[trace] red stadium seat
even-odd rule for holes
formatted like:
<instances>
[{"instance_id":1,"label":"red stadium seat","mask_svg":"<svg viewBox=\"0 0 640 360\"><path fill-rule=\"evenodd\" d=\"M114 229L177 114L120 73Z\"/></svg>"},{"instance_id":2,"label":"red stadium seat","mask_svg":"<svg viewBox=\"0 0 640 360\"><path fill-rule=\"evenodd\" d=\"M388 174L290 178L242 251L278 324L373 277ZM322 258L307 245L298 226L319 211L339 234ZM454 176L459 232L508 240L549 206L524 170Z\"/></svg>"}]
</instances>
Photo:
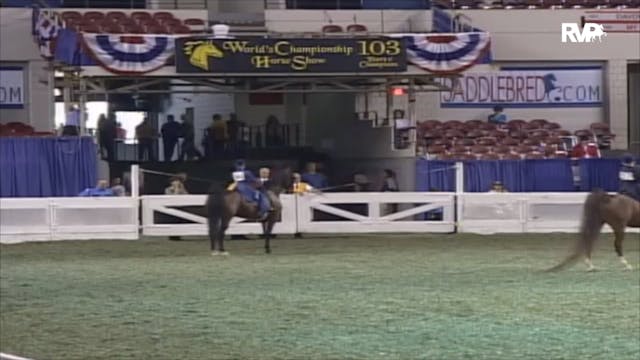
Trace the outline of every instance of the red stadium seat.
<instances>
[{"instance_id":1,"label":"red stadium seat","mask_svg":"<svg viewBox=\"0 0 640 360\"><path fill-rule=\"evenodd\" d=\"M498 141L494 138L490 137L484 137L476 140L477 144L485 146L495 146L497 142Z\"/></svg>"},{"instance_id":2,"label":"red stadium seat","mask_svg":"<svg viewBox=\"0 0 640 360\"><path fill-rule=\"evenodd\" d=\"M131 13L130 17L139 24L143 21L151 21L153 20L152 16L148 12L140 11L136 11Z\"/></svg>"},{"instance_id":3,"label":"red stadium seat","mask_svg":"<svg viewBox=\"0 0 640 360\"><path fill-rule=\"evenodd\" d=\"M521 160L522 158L523 157L519 154L510 153L502 155L501 154L501 158L504 160Z\"/></svg>"},{"instance_id":4,"label":"red stadium seat","mask_svg":"<svg viewBox=\"0 0 640 360\"><path fill-rule=\"evenodd\" d=\"M66 11L62 13L61 18L66 22L70 21L74 21L78 22L79 21L83 18L82 14L76 11Z\"/></svg>"},{"instance_id":5,"label":"red stadium seat","mask_svg":"<svg viewBox=\"0 0 640 360\"><path fill-rule=\"evenodd\" d=\"M500 160L500 155L493 153L487 153L485 154L481 154L479 157L480 160Z\"/></svg>"},{"instance_id":6,"label":"red stadium seat","mask_svg":"<svg viewBox=\"0 0 640 360\"><path fill-rule=\"evenodd\" d=\"M553 122L549 122L542 127L547 130L552 130L561 129L561 125L557 123Z\"/></svg>"},{"instance_id":7,"label":"red stadium seat","mask_svg":"<svg viewBox=\"0 0 640 360\"><path fill-rule=\"evenodd\" d=\"M352 24L347 26L346 31L350 33L366 33L368 30L366 26L365 25L357 24Z\"/></svg>"},{"instance_id":8,"label":"red stadium seat","mask_svg":"<svg viewBox=\"0 0 640 360\"><path fill-rule=\"evenodd\" d=\"M105 17L104 13L96 11L88 11L83 14L83 19L87 21L94 22L98 22L102 21Z\"/></svg>"},{"instance_id":9,"label":"red stadium seat","mask_svg":"<svg viewBox=\"0 0 640 360\"><path fill-rule=\"evenodd\" d=\"M537 153L529 153L525 155L525 159L545 159L545 156L543 154Z\"/></svg>"},{"instance_id":10,"label":"red stadium seat","mask_svg":"<svg viewBox=\"0 0 640 360\"><path fill-rule=\"evenodd\" d=\"M326 25L322 27L322 32L325 33L342 33L343 31L342 27L338 25L332 24L328 25Z\"/></svg>"},{"instance_id":11,"label":"red stadium seat","mask_svg":"<svg viewBox=\"0 0 640 360\"><path fill-rule=\"evenodd\" d=\"M192 31L189 27L182 25L178 25L180 26L171 27L168 29L170 33L177 34L188 34L192 33Z\"/></svg>"},{"instance_id":12,"label":"red stadium seat","mask_svg":"<svg viewBox=\"0 0 640 360\"><path fill-rule=\"evenodd\" d=\"M160 23L162 23L170 19L174 19L174 17L172 13L164 11L160 11L162 12L155 12L152 16L152 18Z\"/></svg>"},{"instance_id":13,"label":"red stadium seat","mask_svg":"<svg viewBox=\"0 0 640 360\"><path fill-rule=\"evenodd\" d=\"M114 22L121 22L128 18L128 17L124 12L120 11L111 11L106 13L106 19L111 21Z\"/></svg>"},{"instance_id":14,"label":"red stadium seat","mask_svg":"<svg viewBox=\"0 0 640 360\"><path fill-rule=\"evenodd\" d=\"M84 23L80 25L81 32L82 31L88 33L100 33L102 32L99 26L95 24L91 23Z\"/></svg>"}]
</instances>

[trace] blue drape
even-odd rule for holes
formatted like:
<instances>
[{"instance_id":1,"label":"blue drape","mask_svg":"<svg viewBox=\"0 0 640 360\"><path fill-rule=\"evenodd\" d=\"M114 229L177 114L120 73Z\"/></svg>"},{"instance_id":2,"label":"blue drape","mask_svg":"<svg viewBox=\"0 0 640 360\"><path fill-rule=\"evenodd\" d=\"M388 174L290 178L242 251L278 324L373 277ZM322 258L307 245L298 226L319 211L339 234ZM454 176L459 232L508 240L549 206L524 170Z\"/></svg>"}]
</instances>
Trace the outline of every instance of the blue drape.
<instances>
[{"instance_id":1,"label":"blue drape","mask_svg":"<svg viewBox=\"0 0 640 360\"><path fill-rule=\"evenodd\" d=\"M38 197L75 196L85 188L95 186L97 169L96 148L92 138L66 137L62 138L0 138L0 197Z\"/></svg>"},{"instance_id":2,"label":"blue drape","mask_svg":"<svg viewBox=\"0 0 640 360\"><path fill-rule=\"evenodd\" d=\"M571 161L568 159L542 159L538 160L524 160L524 190L521 191L538 192L558 192L575 191L571 166Z\"/></svg>"},{"instance_id":3,"label":"blue drape","mask_svg":"<svg viewBox=\"0 0 640 360\"><path fill-rule=\"evenodd\" d=\"M570 159L550 159L548 160L512 160L492 161L488 160L464 161L465 192L484 192L489 191L494 181L501 181L507 190L511 192L561 192L574 190ZM455 171L452 167L456 164L451 161L435 161L419 160L417 163L416 176L417 191L427 191L431 188L435 188L441 191L455 191ZM444 167L449 170L443 171Z\"/></svg>"},{"instance_id":4,"label":"blue drape","mask_svg":"<svg viewBox=\"0 0 640 360\"><path fill-rule=\"evenodd\" d=\"M608 191L618 191L619 187L618 172L621 165L621 159L603 159L581 159L579 163L581 180L580 181L580 187L582 191L591 191L592 189L599 188Z\"/></svg>"},{"instance_id":5,"label":"blue drape","mask_svg":"<svg viewBox=\"0 0 640 360\"><path fill-rule=\"evenodd\" d=\"M450 192L455 191L455 162L451 161L444 161L419 159L416 163L416 185L417 191L428 191L433 190Z\"/></svg>"}]
</instances>

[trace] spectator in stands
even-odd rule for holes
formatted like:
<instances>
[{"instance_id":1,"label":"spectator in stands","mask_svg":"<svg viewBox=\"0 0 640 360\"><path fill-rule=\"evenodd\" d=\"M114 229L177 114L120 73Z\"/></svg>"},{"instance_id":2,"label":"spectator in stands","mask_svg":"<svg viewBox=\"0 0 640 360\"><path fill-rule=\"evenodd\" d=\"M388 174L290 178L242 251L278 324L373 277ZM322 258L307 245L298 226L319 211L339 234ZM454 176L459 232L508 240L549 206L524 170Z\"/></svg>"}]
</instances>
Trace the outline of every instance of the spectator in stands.
<instances>
[{"instance_id":1,"label":"spectator in stands","mask_svg":"<svg viewBox=\"0 0 640 360\"><path fill-rule=\"evenodd\" d=\"M161 133L163 144L164 161L168 162L172 160L174 152L180 136L181 129L181 125L177 122L175 120L173 115L167 115L166 122L162 125L161 129Z\"/></svg>"},{"instance_id":2,"label":"spectator in stands","mask_svg":"<svg viewBox=\"0 0 640 360\"><path fill-rule=\"evenodd\" d=\"M353 183L355 184L354 188L354 192L365 192L369 191L370 182L368 178L365 174L361 172L357 172L353 177Z\"/></svg>"},{"instance_id":3,"label":"spectator in stands","mask_svg":"<svg viewBox=\"0 0 640 360\"><path fill-rule=\"evenodd\" d=\"M165 189L165 194L168 195L184 195L189 194L185 187L184 183L180 177L174 177L171 179L170 186L166 188Z\"/></svg>"},{"instance_id":4,"label":"spectator in stands","mask_svg":"<svg viewBox=\"0 0 640 360\"><path fill-rule=\"evenodd\" d=\"M207 129L207 133L209 141L208 147L209 147L211 155L215 157L217 156L221 156L224 152L228 136L227 135L227 124L222 120L222 116L219 114L213 114L211 125Z\"/></svg>"},{"instance_id":5,"label":"spectator in stands","mask_svg":"<svg viewBox=\"0 0 640 360\"><path fill-rule=\"evenodd\" d=\"M87 197L95 197L110 196L114 196L113 192L108 186L108 182L105 180L100 180L95 188L88 188L81 192L78 196Z\"/></svg>"},{"instance_id":6,"label":"spectator in stands","mask_svg":"<svg viewBox=\"0 0 640 360\"><path fill-rule=\"evenodd\" d=\"M228 141L227 142L227 151L235 156L237 156L238 147L239 143L240 135L240 123L237 119L236 113L231 113L229 119L226 123Z\"/></svg>"},{"instance_id":7,"label":"spectator in stands","mask_svg":"<svg viewBox=\"0 0 640 360\"><path fill-rule=\"evenodd\" d=\"M127 131L123 128L121 123L117 121L116 126L116 139L123 141L126 140Z\"/></svg>"},{"instance_id":8,"label":"spectator in stands","mask_svg":"<svg viewBox=\"0 0 640 360\"><path fill-rule=\"evenodd\" d=\"M303 180L302 176L298 173L293 173L292 176L293 183L292 186L292 190L293 194L303 195L314 190L313 186L303 181Z\"/></svg>"},{"instance_id":9,"label":"spectator in stands","mask_svg":"<svg viewBox=\"0 0 640 360\"><path fill-rule=\"evenodd\" d=\"M620 188L620 193L631 197L639 201L640 201L640 166L637 166L631 154L624 154L623 161L619 172Z\"/></svg>"},{"instance_id":10,"label":"spectator in stands","mask_svg":"<svg viewBox=\"0 0 640 360\"><path fill-rule=\"evenodd\" d=\"M490 115L489 114L488 121L491 123L498 124L502 125L507 123L507 117L503 112L503 107L499 105L497 105L493 107L494 113Z\"/></svg>"},{"instance_id":11,"label":"spectator in stands","mask_svg":"<svg viewBox=\"0 0 640 360\"><path fill-rule=\"evenodd\" d=\"M399 191L396 175L394 171L390 169L385 169L383 172L383 183L380 191L383 192L395 192Z\"/></svg>"},{"instance_id":12,"label":"spectator in stands","mask_svg":"<svg viewBox=\"0 0 640 360\"><path fill-rule=\"evenodd\" d=\"M246 152L250 145L251 141L251 130L248 125L244 122L239 122L239 137L238 156L246 156Z\"/></svg>"},{"instance_id":13,"label":"spectator in stands","mask_svg":"<svg viewBox=\"0 0 640 360\"><path fill-rule=\"evenodd\" d=\"M112 180L111 187L111 189L113 193L114 196L126 196L126 192L125 188L122 184L121 178L117 177Z\"/></svg>"},{"instance_id":14,"label":"spectator in stands","mask_svg":"<svg viewBox=\"0 0 640 360\"><path fill-rule=\"evenodd\" d=\"M581 158L600 158L598 147L594 142L590 142L588 138L581 138L578 144L574 146L571 152L571 157L580 159Z\"/></svg>"},{"instance_id":15,"label":"spectator in stands","mask_svg":"<svg viewBox=\"0 0 640 360\"><path fill-rule=\"evenodd\" d=\"M79 107L76 105L70 105L67 112L66 117L65 125L63 128L62 136L80 136L80 121L81 115Z\"/></svg>"},{"instance_id":16,"label":"spectator in stands","mask_svg":"<svg viewBox=\"0 0 640 360\"><path fill-rule=\"evenodd\" d=\"M266 167L264 167L259 169L259 180L262 186L263 187L269 186L268 185L271 180L270 177L270 169Z\"/></svg>"},{"instance_id":17,"label":"spectator in stands","mask_svg":"<svg viewBox=\"0 0 640 360\"><path fill-rule=\"evenodd\" d=\"M501 182L499 181L494 181L491 188L489 192L494 193L503 193L508 192Z\"/></svg>"},{"instance_id":18,"label":"spectator in stands","mask_svg":"<svg viewBox=\"0 0 640 360\"><path fill-rule=\"evenodd\" d=\"M115 119L113 113L108 116L101 114L98 120L98 138L101 149L102 157L104 159L106 154L106 161L113 161L115 153L115 140L117 133L117 127Z\"/></svg>"},{"instance_id":19,"label":"spectator in stands","mask_svg":"<svg viewBox=\"0 0 640 360\"><path fill-rule=\"evenodd\" d=\"M302 174L302 180L307 183L313 187L317 189L322 189L328 187L328 182L326 177L322 174L317 172L317 164L314 162L309 162L306 167L306 172Z\"/></svg>"},{"instance_id":20,"label":"spectator in stands","mask_svg":"<svg viewBox=\"0 0 640 360\"><path fill-rule=\"evenodd\" d=\"M182 121L181 134L183 138L182 148L180 154L179 159L183 161L185 157L189 160L202 158L202 154L198 150L195 145L195 131L193 121L190 117L185 114L181 116Z\"/></svg>"},{"instance_id":21,"label":"spectator in stands","mask_svg":"<svg viewBox=\"0 0 640 360\"><path fill-rule=\"evenodd\" d=\"M153 147L157 134L148 117L145 117L142 123L137 126L135 130L136 132L136 138L138 142L138 160L142 161L146 152L149 161L155 161L155 156Z\"/></svg>"},{"instance_id":22,"label":"spectator in stands","mask_svg":"<svg viewBox=\"0 0 640 360\"><path fill-rule=\"evenodd\" d=\"M283 144L282 138L280 132L281 134L281 126L276 116L271 115L266 119L265 130L265 145L268 147L282 146Z\"/></svg>"},{"instance_id":23,"label":"spectator in stands","mask_svg":"<svg viewBox=\"0 0 640 360\"><path fill-rule=\"evenodd\" d=\"M185 195L189 194L185 186L185 184L187 177L185 173L180 173L170 179L170 186L165 189L165 195ZM182 237L178 236L169 236L169 239L173 241L180 241ZM178 220L178 223L182 223L182 222Z\"/></svg>"}]
</instances>

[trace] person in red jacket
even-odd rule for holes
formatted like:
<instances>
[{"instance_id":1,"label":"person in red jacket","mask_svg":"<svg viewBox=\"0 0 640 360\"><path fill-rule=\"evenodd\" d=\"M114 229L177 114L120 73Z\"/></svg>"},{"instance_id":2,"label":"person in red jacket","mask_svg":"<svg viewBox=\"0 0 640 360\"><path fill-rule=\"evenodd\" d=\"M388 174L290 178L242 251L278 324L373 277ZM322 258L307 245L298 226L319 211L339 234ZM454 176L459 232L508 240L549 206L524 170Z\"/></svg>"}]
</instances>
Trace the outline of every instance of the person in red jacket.
<instances>
[{"instance_id":1,"label":"person in red jacket","mask_svg":"<svg viewBox=\"0 0 640 360\"><path fill-rule=\"evenodd\" d=\"M575 146L573 148L571 152L571 158L599 158L600 156L599 150L596 143L591 142L587 139L581 139L579 143Z\"/></svg>"}]
</instances>

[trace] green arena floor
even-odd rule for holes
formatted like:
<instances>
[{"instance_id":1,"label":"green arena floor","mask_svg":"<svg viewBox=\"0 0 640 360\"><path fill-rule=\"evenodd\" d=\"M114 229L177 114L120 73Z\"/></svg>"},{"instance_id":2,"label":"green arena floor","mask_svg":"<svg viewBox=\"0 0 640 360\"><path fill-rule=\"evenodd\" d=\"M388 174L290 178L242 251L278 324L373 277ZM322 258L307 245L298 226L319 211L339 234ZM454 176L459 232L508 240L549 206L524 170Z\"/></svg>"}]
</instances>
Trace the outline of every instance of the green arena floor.
<instances>
[{"instance_id":1,"label":"green arena floor","mask_svg":"<svg viewBox=\"0 0 640 360\"><path fill-rule=\"evenodd\" d=\"M557 275L538 272L564 257L574 235L530 235L495 236L423 235L308 236L301 240L285 238L275 240L273 255L263 255L261 241L228 241L229 258L210 257L207 243L196 238L174 243L167 240L66 242L1 246L0 331L0 351L36 359L322 359L486 359L531 360L572 359L635 360L640 359L640 248L637 234L628 234L626 246L627 259L637 270L626 272L616 259L610 235L602 238L593 258L598 272L587 273L582 263Z\"/></svg>"}]
</instances>

